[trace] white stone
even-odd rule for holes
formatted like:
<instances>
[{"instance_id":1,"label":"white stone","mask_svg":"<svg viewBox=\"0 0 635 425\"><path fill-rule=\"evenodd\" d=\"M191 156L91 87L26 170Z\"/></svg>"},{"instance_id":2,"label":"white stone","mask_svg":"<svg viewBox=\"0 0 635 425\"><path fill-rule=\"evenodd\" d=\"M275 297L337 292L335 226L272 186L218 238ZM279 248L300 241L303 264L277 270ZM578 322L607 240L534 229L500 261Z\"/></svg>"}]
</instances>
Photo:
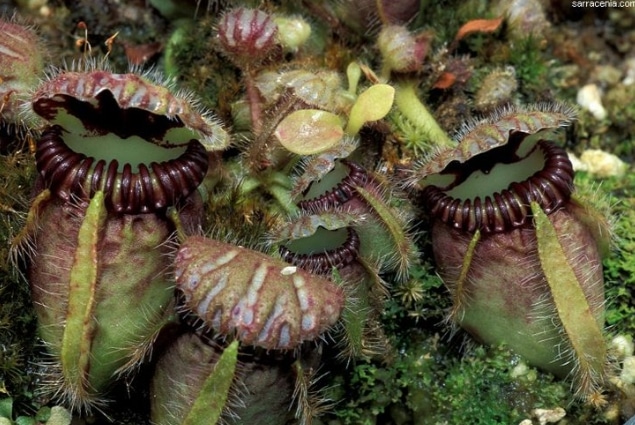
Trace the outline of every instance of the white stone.
<instances>
[{"instance_id":1,"label":"white stone","mask_svg":"<svg viewBox=\"0 0 635 425\"><path fill-rule=\"evenodd\" d=\"M572 164L573 170L576 171L588 171L588 166L579 159L575 154L571 152L567 152L568 156L569 159Z\"/></svg>"},{"instance_id":2,"label":"white stone","mask_svg":"<svg viewBox=\"0 0 635 425\"><path fill-rule=\"evenodd\" d=\"M610 347L617 359L620 360L633 355L635 351L635 344L630 336L622 335L618 335L611 340Z\"/></svg>"},{"instance_id":3,"label":"white stone","mask_svg":"<svg viewBox=\"0 0 635 425\"><path fill-rule=\"evenodd\" d=\"M606 118L607 114L606 110L602 104L601 99L601 92L597 85L593 84L588 84L580 89L577 94L577 103L582 107L588 110L596 119L601 120Z\"/></svg>"},{"instance_id":4,"label":"white stone","mask_svg":"<svg viewBox=\"0 0 635 425\"><path fill-rule=\"evenodd\" d=\"M532 410L532 413L536 419L538 419L540 425L544 425L548 423L553 423L557 422L561 419L566 416L566 412L562 407L557 407L553 409L536 409Z\"/></svg>"},{"instance_id":5,"label":"white stone","mask_svg":"<svg viewBox=\"0 0 635 425\"><path fill-rule=\"evenodd\" d=\"M297 266L287 266L283 268L282 268L280 272L282 276L283 275L286 276L295 274L297 270Z\"/></svg>"},{"instance_id":6,"label":"white stone","mask_svg":"<svg viewBox=\"0 0 635 425\"><path fill-rule=\"evenodd\" d=\"M631 85L635 83L635 58L629 58L626 62L626 69L625 76L622 82L625 85Z\"/></svg>"},{"instance_id":7,"label":"white stone","mask_svg":"<svg viewBox=\"0 0 635 425\"><path fill-rule=\"evenodd\" d=\"M598 149L590 149L583 152L580 158L582 163L586 164L588 172L597 176L598 177L603 177L623 176L629 166L615 155Z\"/></svg>"},{"instance_id":8,"label":"white stone","mask_svg":"<svg viewBox=\"0 0 635 425\"><path fill-rule=\"evenodd\" d=\"M527 375L527 374L530 370L528 366L523 362L521 362L513 368L510 373L512 378L516 378Z\"/></svg>"},{"instance_id":9,"label":"white stone","mask_svg":"<svg viewBox=\"0 0 635 425\"><path fill-rule=\"evenodd\" d=\"M631 384L635 383L635 356L628 356L623 360L623 364L622 369L620 375L620 380L625 383Z\"/></svg>"}]
</instances>

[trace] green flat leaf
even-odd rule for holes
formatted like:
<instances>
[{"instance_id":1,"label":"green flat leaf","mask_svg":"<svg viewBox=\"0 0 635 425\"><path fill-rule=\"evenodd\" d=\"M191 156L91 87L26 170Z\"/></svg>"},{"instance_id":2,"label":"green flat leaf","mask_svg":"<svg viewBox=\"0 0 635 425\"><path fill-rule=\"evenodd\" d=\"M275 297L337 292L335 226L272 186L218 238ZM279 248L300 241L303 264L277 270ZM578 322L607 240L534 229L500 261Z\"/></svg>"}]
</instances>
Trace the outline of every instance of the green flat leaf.
<instances>
[{"instance_id":1,"label":"green flat leaf","mask_svg":"<svg viewBox=\"0 0 635 425\"><path fill-rule=\"evenodd\" d=\"M360 94L351 109L349 116L349 120L346 129L346 134L357 134L361 128L365 123L379 120L386 116L392 107L396 90L392 86L385 84L377 84L372 86Z\"/></svg>"},{"instance_id":2,"label":"green flat leaf","mask_svg":"<svg viewBox=\"0 0 635 425\"><path fill-rule=\"evenodd\" d=\"M13 400L10 396L6 398L0 399L0 418L6 418L10 419L12 416L12 412Z\"/></svg>"},{"instance_id":3,"label":"green flat leaf","mask_svg":"<svg viewBox=\"0 0 635 425\"><path fill-rule=\"evenodd\" d=\"M336 145L343 138L342 119L337 115L326 111L314 109L302 109L294 112L285 117L278 125L274 133L275 136L286 149L296 154L303 155L310 155L322 152Z\"/></svg>"},{"instance_id":4,"label":"green flat leaf","mask_svg":"<svg viewBox=\"0 0 635 425\"><path fill-rule=\"evenodd\" d=\"M68 410L61 406L55 406L51 408L51 414L49 419L46 423L46 425L70 425L72 419L72 415Z\"/></svg>"}]
</instances>

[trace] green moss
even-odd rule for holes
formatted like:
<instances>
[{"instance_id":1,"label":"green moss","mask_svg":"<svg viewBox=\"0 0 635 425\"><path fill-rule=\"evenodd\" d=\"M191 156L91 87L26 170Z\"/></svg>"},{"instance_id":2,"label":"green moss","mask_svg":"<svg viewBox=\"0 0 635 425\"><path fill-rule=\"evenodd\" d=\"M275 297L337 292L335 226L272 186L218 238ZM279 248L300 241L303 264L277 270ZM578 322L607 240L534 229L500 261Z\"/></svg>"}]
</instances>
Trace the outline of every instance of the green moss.
<instances>
[{"instance_id":1,"label":"green moss","mask_svg":"<svg viewBox=\"0 0 635 425\"><path fill-rule=\"evenodd\" d=\"M635 102L632 101L635 97L635 85L627 85L619 84L607 91L602 101L606 109L611 122L609 132L614 140L613 144L609 145L612 152L617 155L631 160L635 159Z\"/></svg>"},{"instance_id":2,"label":"green moss","mask_svg":"<svg viewBox=\"0 0 635 425\"><path fill-rule=\"evenodd\" d=\"M370 362L359 363L353 368L349 381L340 376L330 396L336 399L344 399L347 403L336 407L334 414L338 420L334 423L349 424L413 424L420 425L446 423L455 424L467 423L492 425L517 423L531 416L531 410L537 408L568 407L571 401L567 384L554 380L551 375L542 373L523 364L518 356L503 347L477 347L464 356L448 348L447 341L442 342L437 334L427 336L413 331L410 335L411 345L401 347L389 367ZM358 393L358 397L351 400L350 395Z\"/></svg>"},{"instance_id":3,"label":"green moss","mask_svg":"<svg viewBox=\"0 0 635 425\"><path fill-rule=\"evenodd\" d=\"M461 340L472 341L460 330L454 338L443 321L450 306L450 300L442 283L428 263L414 266L412 279L393 288L393 295L386 303L383 318L384 328L395 350L383 360L358 362L349 370L333 373L329 397L335 400L344 400L323 421L335 424L378 424L421 425L446 423L451 424L513 424L531 416L531 409L563 407L589 417L590 409L573 402L568 383L524 364L520 357L504 347L490 347L469 343L470 348L465 352L461 349ZM351 394L359 395L351 399Z\"/></svg>"},{"instance_id":4,"label":"green moss","mask_svg":"<svg viewBox=\"0 0 635 425\"><path fill-rule=\"evenodd\" d=\"M527 93L531 93L539 91L544 85L544 79L547 69L547 59L540 47L540 41L534 37L530 36L529 37L516 41L510 51L509 63L514 66L521 89ZM530 102L536 100L529 97Z\"/></svg>"},{"instance_id":5,"label":"green moss","mask_svg":"<svg viewBox=\"0 0 635 425\"><path fill-rule=\"evenodd\" d=\"M432 265L428 262L414 265L411 269L411 276L407 281L398 283L393 287L392 295L386 303L384 310L384 326L392 335L400 335L400 329L407 329L422 321L442 322L451 305L451 299L440 277L435 273Z\"/></svg>"},{"instance_id":6,"label":"green moss","mask_svg":"<svg viewBox=\"0 0 635 425\"><path fill-rule=\"evenodd\" d=\"M203 106L215 110L223 118L229 120L231 116L231 102L235 100L242 89L238 70L229 64L228 60L220 55L214 48L214 25L217 18L212 15L196 21L188 20L181 20L176 23L176 27L167 43L164 56L164 70L169 76L177 78L185 88L195 91L200 96Z\"/></svg>"},{"instance_id":7,"label":"green moss","mask_svg":"<svg viewBox=\"0 0 635 425\"><path fill-rule=\"evenodd\" d=\"M35 351L35 318L32 308L28 286L21 274L10 260L10 241L20 231L27 206L27 189L31 187L35 169L32 157L20 150L0 156L0 240L5 241L0 246L0 392L11 395L14 411L31 410L35 404L32 399L31 384L34 378L29 362Z\"/></svg>"},{"instance_id":8,"label":"green moss","mask_svg":"<svg viewBox=\"0 0 635 425\"><path fill-rule=\"evenodd\" d=\"M413 28L432 28L435 35L435 43L439 46L445 43L451 43L461 26L467 22L474 19L486 19L495 17L488 6L486 1L481 0L463 1L428 1L421 1L420 12L410 26ZM464 41L468 49L472 51L480 51L487 42L488 44L492 37L487 34L473 34Z\"/></svg>"},{"instance_id":9,"label":"green moss","mask_svg":"<svg viewBox=\"0 0 635 425\"><path fill-rule=\"evenodd\" d=\"M0 399L0 425L40 425L44 424L51 425L69 425L72 419L71 414L68 410L61 406L47 407L41 407L33 416L17 416L14 421L14 401L11 397L7 397Z\"/></svg>"},{"instance_id":10,"label":"green moss","mask_svg":"<svg viewBox=\"0 0 635 425\"><path fill-rule=\"evenodd\" d=\"M504 348L475 346L466 353L461 351L462 337L448 338L451 331L444 322L452 300L440 279L435 275L423 223L417 230L424 258L411 269L411 280L394 285L382 312L382 324L391 348L387 357L343 365L332 359L338 352L325 343L322 370L331 372L323 380L333 384L329 396L340 402L322 419L330 424L515 424L528 417L531 408L565 406L569 424L607 423L600 413L571 400L568 384L532 368L524 367L520 358ZM532 38L511 41L503 31L468 35L450 53L440 53L440 47L450 45L460 27L471 19L493 18L489 4L484 0L435 2L423 0L420 13L407 25L413 31L430 30L435 34L423 72L415 77L422 90L418 95L434 108L436 120L450 130L469 117L471 106L468 99L492 70L513 65L520 85L514 101L528 103L550 97L574 100L583 70L565 57L557 72L565 76L547 77L546 68L558 63L555 50L571 40L543 44ZM209 2L201 2L199 18L172 23L176 28L164 51L164 70L203 98L204 106L214 109L225 122L231 122L230 107L243 95L242 73L214 50L214 24L218 15L203 13ZM7 261L8 244L0 245L0 391L7 391L13 398L14 410L34 413L38 408L30 391L34 373L28 366L34 352L34 326L28 286ZM267 181L254 179L240 162L236 153L244 146L239 144L223 158L223 170L207 179L212 189L207 202L208 233L254 246L279 215L270 192L246 189L249 183L264 185ZM635 175L603 181L601 191L613 195L616 218L614 251L604 262L607 291L607 323L615 333L635 334ZM371 32L351 38L340 22L333 22L318 13L321 9L298 7L315 3L286 0L266 4L272 9L298 12L310 19L314 31L307 47L267 65L274 69L314 69L324 66L341 72L352 59L378 70L379 62ZM635 111L633 86L609 88L604 99L611 122L599 122L583 110L570 149L593 147L608 149L628 160L635 157ZM32 156L22 154L0 156L0 239L9 241L21 228L35 171ZM139 408L147 402L144 386L147 376L142 376L131 387L120 386L113 391L118 412L110 412L117 423L146 423L146 412ZM422 155L429 150L427 133L402 114L393 113L391 133L399 133L409 154ZM465 57L464 66L474 71L466 85L458 84L446 91L429 89L451 57ZM599 183L583 173L576 178L576 184L591 187ZM121 403L135 387L143 393L123 408ZM258 7L260 2L238 2ZM439 110L452 112L447 119ZM372 152L366 142L363 153Z\"/></svg>"},{"instance_id":11,"label":"green moss","mask_svg":"<svg viewBox=\"0 0 635 425\"><path fill-rule=\"evenodd\" d=\"M619 156L623 160L632 162L635 158L635 105L632 101L635 95L635 85L628 85L618 84L608 90L601 100L607 112L607 118L600 121L584 108L580 110L575 130L575 140L577 141L576 152L580 152L585 149L602 149Z\"/></svg>"},{"instance_id":12,"label":"green moss","mask_svg":"<svg viewBox=\"0 0 635 425\"><path fill-rule=\"evenodd\" d=\"M635 193L635 174L627 173L624 177L607 179L602 182L600 187L603 192L610 194L612 201L614 244L612 252L604 261L604 270L607 304L606 321L612 332L631 335L635 334ZM584 173L579 173L576 179L577 185L598 185L591 177Z\"/></svg>"}]
</instances>

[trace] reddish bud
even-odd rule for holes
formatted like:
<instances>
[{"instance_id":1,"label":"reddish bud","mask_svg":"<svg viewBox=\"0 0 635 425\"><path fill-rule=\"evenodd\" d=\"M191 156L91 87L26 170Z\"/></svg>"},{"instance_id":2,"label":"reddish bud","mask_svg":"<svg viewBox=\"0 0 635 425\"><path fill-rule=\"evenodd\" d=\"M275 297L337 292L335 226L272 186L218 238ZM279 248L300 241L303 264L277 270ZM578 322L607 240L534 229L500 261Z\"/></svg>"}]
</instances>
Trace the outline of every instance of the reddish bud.
<instances>
[{"instance_id":1,"label":"reddish bud","mask_svg":"<svg viewBox=\"0 0 635 425\"><path fill-rule=\"evenodd\" d=\"M383 28L379 34L377 44L382 56L384 64L384 72L390 71L395 72L411 72L420 70L422 66L429 47L431 37L427 34L413 35L406 27L398 25L390 25Z\"/></svg>"},{"instance_id":2,"label":"reddish bud","mask_svg":"<svg viewBox=\"0 0 635 425\"><path fill-rule=\"evenodd\" d=\"M38 82L44 66L44 57L43 50L38 37L32 29L13 22L0 21L0 120L9 123L17 124L21 122L20 112L26 100L26 95Z\"/></svg>"},{"instance_id":3,"label":"reddish bud","mask_svg":"<svg viewBox=\"0 0 635 425\"><path fill-rule=\"evenodd\" d=\"M259 10L243 8L235 8L223 15L218 26L218 37L223 51L235 64L252 64L260 62L273 51L277 44L276 36L278 31L278 27L273 20L271 15Z\"/></svg>"}]
</instances>

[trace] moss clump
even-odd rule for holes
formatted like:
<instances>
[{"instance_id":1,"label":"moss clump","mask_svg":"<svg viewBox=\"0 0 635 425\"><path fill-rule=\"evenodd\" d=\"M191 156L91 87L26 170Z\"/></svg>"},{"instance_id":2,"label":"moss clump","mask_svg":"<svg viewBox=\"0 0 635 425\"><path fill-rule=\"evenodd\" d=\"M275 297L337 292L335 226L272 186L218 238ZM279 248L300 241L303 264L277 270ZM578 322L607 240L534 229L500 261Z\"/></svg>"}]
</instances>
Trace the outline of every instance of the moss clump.
<instances>
[{"instance_id":1,"label":"moss clump","mask_svg":"<svg viewBox=\"0 0 635 425\"><path fill-rule=\"evenodd\" d=\"M604 261L604 270L607 304L606 318L607 324L613 333L631 335L635 334L635 174L627 173L622 177L603 180L601 184L602 192L608 193L612 202L611 210L613 217L613 248L611 253ZM580 172L576 178L576 184L580 186L598 184L588 175Z\"/></svg>"},{"instance_id":2,"label":"moss clump","mask_svg":"<svg viewBox=\"0 0 635 425\"><path fill-rule=\"evenodd\" d=\"M628 85L618 84L607 92L603 100L608 115L611 121L611 132L614 136L615 142L615 148L611 151L624 159L632 161L635 159L635 103L631 100L635 98L635 85Z\"/></svg>"},{"instance_id":3,"label":"moss clump","mask_svg":"<svg viewBox=\"0 0 635 425\"><path fill-rule=\"evenodd\" d=\"M34 378L29 362L35 350L35 318L32 308L28 286L14 264L10 260L10 242L19 231L23 224L23 219L26 213L29 192L35 173L34 162L30 155L20 149L0 156L0 240L5 241L0 247L0 391L13 397L14 410L31 410L34 405L31 392L31 383Z\"/></svg>"},{"instance_id":4,"label":"moss clump","mask_svg":"<svg viewBox=\"0 0 635 425\"><path fill-rule=\"evenodd\" d=\"M570 405L567 384L554 381L552 376L538 371L523 364L519 357L503 347L487 348L481 345L462 357L441 342L439 336L411 333L411 344L400 348L395 358L386 366L370 362L363 362L355 365L349 380L345 381L340 377L330 396L334 399L347 399L346 404L338 405L334 412L337 424L411 424L420 425L444 423L458 424L463 423L492 425L517 423L531 416L531 410L537 408L551 408ZM351 399L350 394L360 394L356 399Z\"/></svg>"},{"instance_id":5,"label":"moss clump","mask_svg":"<svg viewBox=\"0 0 635 425\"><path fill-rule=\"evenodd\" d=\"M185 20L179 21L167 42L165 50L163 63L166 74L181 81L183 86L199 94L203 105L218 112L221 119L231 120L231 103L241 91L240 76L238 70L232 66L228 66L228 61L217 52L214 47L214 31L215 17L206 17L197 21Z\"/></svg>"},{"instance_id":6,"label":"moss clump","mask_svg":"<svg viewBox=\"0 0 635 425\"><path fill-rule=\"evenodd\" d=\"M386 303L383 317L384 327L395 350L385 358L359 362L345 372L333 374L329 398L347 401L338 405L323 421L334 424L381 424L420 425L445 423L496 424L518 423L531 415L532 409L539 408L571 407L572 397L566 382L557 381L553 376L525 365L520 357L504 347L488 347L472 344L466 353L461 351L463 333L450 337L451 331L444 323L450 304L446 289L429 264L425 262L413 268L412 279L394 287L392 296ZM352 399L350 394L360 394Z\"/></svg>"},{"instance_id":7,"label":"moss clump","mask_svg":"<svg viewBox=\"0 0 635 425\"><path fill-rule=\"evenodd\" d=\"M527 94L537 93L544 89L544 77L546 73L548 61L545 54L541 49L539 40L534 37L530 36L523 39L518 40L510 51L509 63L514 66L521 90ZM536 101L536 99L530 96L527 100L529 102Z\"/></svg>"}]
</instances>

